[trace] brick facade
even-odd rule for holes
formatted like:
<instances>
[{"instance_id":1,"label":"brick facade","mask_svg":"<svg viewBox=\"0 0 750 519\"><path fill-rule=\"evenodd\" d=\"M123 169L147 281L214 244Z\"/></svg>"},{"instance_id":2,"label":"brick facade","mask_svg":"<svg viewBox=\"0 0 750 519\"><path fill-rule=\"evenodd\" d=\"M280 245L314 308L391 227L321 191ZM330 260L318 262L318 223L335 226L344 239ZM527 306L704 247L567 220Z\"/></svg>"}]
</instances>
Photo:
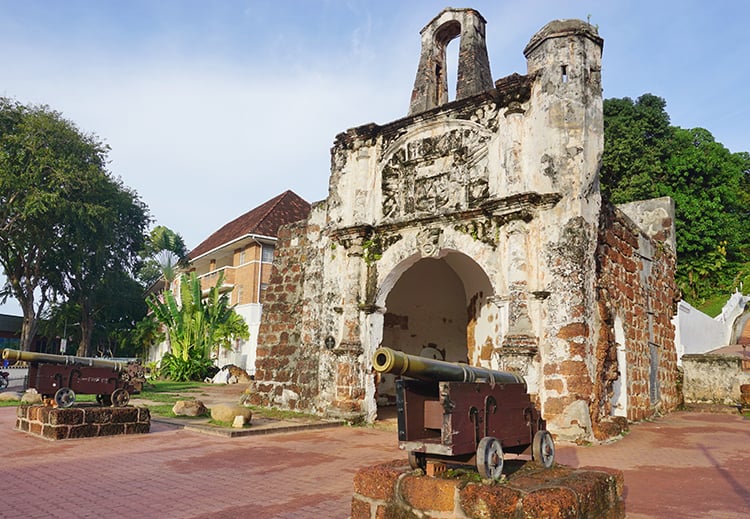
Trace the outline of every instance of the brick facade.
<instances>
[{"instance_id":1,"label":"brick facade","mask_svg":"<svg viewBox=\"0 0 750 519\"><path fill-rule=\"evenodd\" d=\"M315 410L317 396L318 356L303 345L299 324L304 311L303 290L306 271L303 267L308 259L309 242L306 237L306 221L280 228L278 237L277 252L269 285L263 297L263 308L256 360L256 391L251 396L251 402L257 405L282 405L290 409Z\"/></svg>"},{"instance_id":2,"label":"brick facade","mask_svg":"<svg viewBox=\"0 0 750 519\"><path fill-rule=\"evenodd\" d=\"M606 205L602 208L597 255L597 297L600 325L595 355L596 364L591 405L595 436L601 439L613 435L612 423L608 418L613 415L612 402L613 384L625 369L626 392L628 400L625 418L635 422L651 416L658 410L668 411L675 409L682 400L678 390L678 374L674 327L670 318L675 314L679 293L674 278L676 264L674 251L662 243L653 241L623 213L611 205ZM618 341L621 347L626 345L625 366L619 365L617 354ZM621 321L622 337L616 337L615 318ZM652 348L656 365L652 366Z\"/></svg>"}]
</instances>

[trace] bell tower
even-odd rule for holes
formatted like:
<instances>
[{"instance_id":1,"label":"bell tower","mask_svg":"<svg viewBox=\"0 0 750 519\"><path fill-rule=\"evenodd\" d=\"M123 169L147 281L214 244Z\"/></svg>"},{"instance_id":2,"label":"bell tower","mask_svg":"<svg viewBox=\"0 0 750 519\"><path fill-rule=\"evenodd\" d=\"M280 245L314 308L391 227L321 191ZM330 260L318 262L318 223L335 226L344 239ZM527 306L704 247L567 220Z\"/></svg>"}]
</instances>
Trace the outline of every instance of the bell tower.
<instances>
[{"instance_id":1,"label":"bell tower","mask_svg":"<svg viewBox=\"0 0 750 519\"><path fill-rule=\"evenodd\" d=\"M449 101L448 97L446 61L446 48L453 39L460 37L456 92L457 101L494 88L486 46L485 33L486 20L475 10L466 8L462 9L446 8L421 30L421 55L410 103L409 116L443 105Z\"/></svg>"}]
</instances>

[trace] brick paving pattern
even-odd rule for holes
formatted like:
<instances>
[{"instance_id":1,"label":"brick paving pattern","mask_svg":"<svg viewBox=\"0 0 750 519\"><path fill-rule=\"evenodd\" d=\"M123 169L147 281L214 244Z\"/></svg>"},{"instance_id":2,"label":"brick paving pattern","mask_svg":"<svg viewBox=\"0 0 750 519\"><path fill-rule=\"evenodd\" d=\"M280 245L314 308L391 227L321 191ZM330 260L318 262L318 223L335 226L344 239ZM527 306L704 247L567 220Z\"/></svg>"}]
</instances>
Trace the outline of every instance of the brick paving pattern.
<instances>
[{"instance_id":1,"label":"brick paving pattern","mask_svg":"<svg viewBox=\"0 0 750 519\"><path fill-rule=\"evenodd\" d=\"M16 408L0 408L0 437L2 490L0 516L14 518L120 517L304 519L309 518L346 518L350 514L353 475L358 468L406 456L398 450L395 431L370 428L340 428L231 438L210 436L175 428L154 422L150 434L49 442L13 430ZM590 447L558 446L558 461L574 466L607 466L625 471L625 500L628 517L637 519L671 517L743 518L750 507L750 421L731 415L690 413L676 413L656 421L633 426L629 435L612 445Z\"/></svg>"}]
</instances>

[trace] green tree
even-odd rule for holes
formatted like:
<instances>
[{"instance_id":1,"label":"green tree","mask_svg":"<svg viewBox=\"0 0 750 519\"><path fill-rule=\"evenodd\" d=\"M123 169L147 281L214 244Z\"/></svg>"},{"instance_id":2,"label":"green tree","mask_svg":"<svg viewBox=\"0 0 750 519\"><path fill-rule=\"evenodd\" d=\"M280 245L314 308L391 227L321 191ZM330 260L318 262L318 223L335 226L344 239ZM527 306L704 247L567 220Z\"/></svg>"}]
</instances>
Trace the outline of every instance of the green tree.
<instances>
[{"instance_id":1,"label":"green tree","mask_svg":"<svg viewBox=\"0 0 750 519\"><path fill-rule=\"evenodd\" d=\"M604 149L600 173L603 193L615 204L661 196L657 184L666 180L665 164L670 155L673 129L670 125L669 116L665 110L666 102L661 98L646 93L634 102L629 98L617 99L608 99L604 101Z\"/></svg>"},{"instance_id":2,"label":"green tree","mask_svg":"<svg viewBox=\"0 0 750 519\"><path fill-rule=\"evenodd\" d=\"M146 242L145 249L142 254L144 260L140 270L140 277L147 287L153 285L159 278L163 278L168 287L175 280L178 272L178 267L186 267L188 251L181 235L164 226L157 226L152 229Z\"/></svg>"},{"instance_id":3,"label":"green tree","mask_svg":"<svg viewBox=\"0 0 750 519\"><path fill-rule=\"evenodd\" d=\"M81 341L78 350L78 355L93 355L92 340L96 316L104 314L115 305L114 299L118 297L117 292L109 289L131 289L136 282L132 279L139 252L143 247L145 230L149 220L147 210L135 194L117 181L104 173L90 179L70 209L71 223L67 233L68 238L61 248L63 259L61 273L60 293L77 304L80 310ZM123 291L123 298L128 291Z\"/></svg>"},{"instance_id":4,"label":"green tree","mask_svg":"<svg viewBox=\"0 0 750 519\"><path fill-rule=\"evenodd\" d=\"M94 293L108 274L119 271L131 272L138 252L142 247L144 231L148 221L147 209L137 196L106 170L108 147L95 136L81 132L74 124L46 106L27 106L0 97L0 261L7 279L1 295L16 297L23 311L21 348L28 349L36 332L38 320L50 303L58 298L73 301L80 306L82 335L79 353L89 353L95 312Z\"/></svg>"},{"instance_id":5,"label":"green tree","mask_svg":"<svg viewBox=\"0 0 750 519\"><path fill-rule=\"evenodd\" d=\"M248 326L229 303L229 292L222 292L223 274L219 275L215 285L209 289L207 295L202 293L201 282L194 272L180 284L180 298L179 302L172 292L164 291L160 297L150 296L147 302L155 318L165 326L171 339L170 350L162 359L161 370L171 379L180 381L189 380L200 380L213 364L213 358L218 352L219 347L228 347L234 339L247 339L249 335Z\"/></svg>"},{"instance_id":6,"label":"green tree","mask_svg":"<svg viewBox=\"0 0 750 519\"><path fill-rule=\"evenodd\" d=\"M646 93L634 102L630 98L604 100L605 143L601 171L602 191L614 204L663 196L673 197L676 207L677 259L677 280L687 299L697 304L714 294L730 289L747 261L750 242L750 191L750 155L746 153L732 153L714 139L710 132L702 128L684 129L670 125L665 100Z\"/></svg>"}]
</instances>

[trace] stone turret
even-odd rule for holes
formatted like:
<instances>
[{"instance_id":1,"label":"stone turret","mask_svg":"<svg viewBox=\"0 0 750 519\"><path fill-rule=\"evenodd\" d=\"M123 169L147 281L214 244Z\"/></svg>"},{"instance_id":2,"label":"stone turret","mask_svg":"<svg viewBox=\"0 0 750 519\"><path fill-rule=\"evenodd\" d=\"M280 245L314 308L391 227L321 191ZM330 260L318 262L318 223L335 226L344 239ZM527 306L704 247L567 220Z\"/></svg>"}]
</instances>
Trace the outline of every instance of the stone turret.
<instances>
[{"instance_id":1,"label":"stone turret","mask_svg":"<svg viewBox=\"0 0 750 519\"><path fill-rule=\"evenodd\" d=\"M446 8L421 30L422 47L420 60L411 100L409 115L426 111L448 102L448 93L446 61L446 47L455 37L460 37L456 92L456 100L460 100L493 88L493 84L485 40L485 20L480 13L472 9L460 9Z\"/></svg>"}]
</instances>

